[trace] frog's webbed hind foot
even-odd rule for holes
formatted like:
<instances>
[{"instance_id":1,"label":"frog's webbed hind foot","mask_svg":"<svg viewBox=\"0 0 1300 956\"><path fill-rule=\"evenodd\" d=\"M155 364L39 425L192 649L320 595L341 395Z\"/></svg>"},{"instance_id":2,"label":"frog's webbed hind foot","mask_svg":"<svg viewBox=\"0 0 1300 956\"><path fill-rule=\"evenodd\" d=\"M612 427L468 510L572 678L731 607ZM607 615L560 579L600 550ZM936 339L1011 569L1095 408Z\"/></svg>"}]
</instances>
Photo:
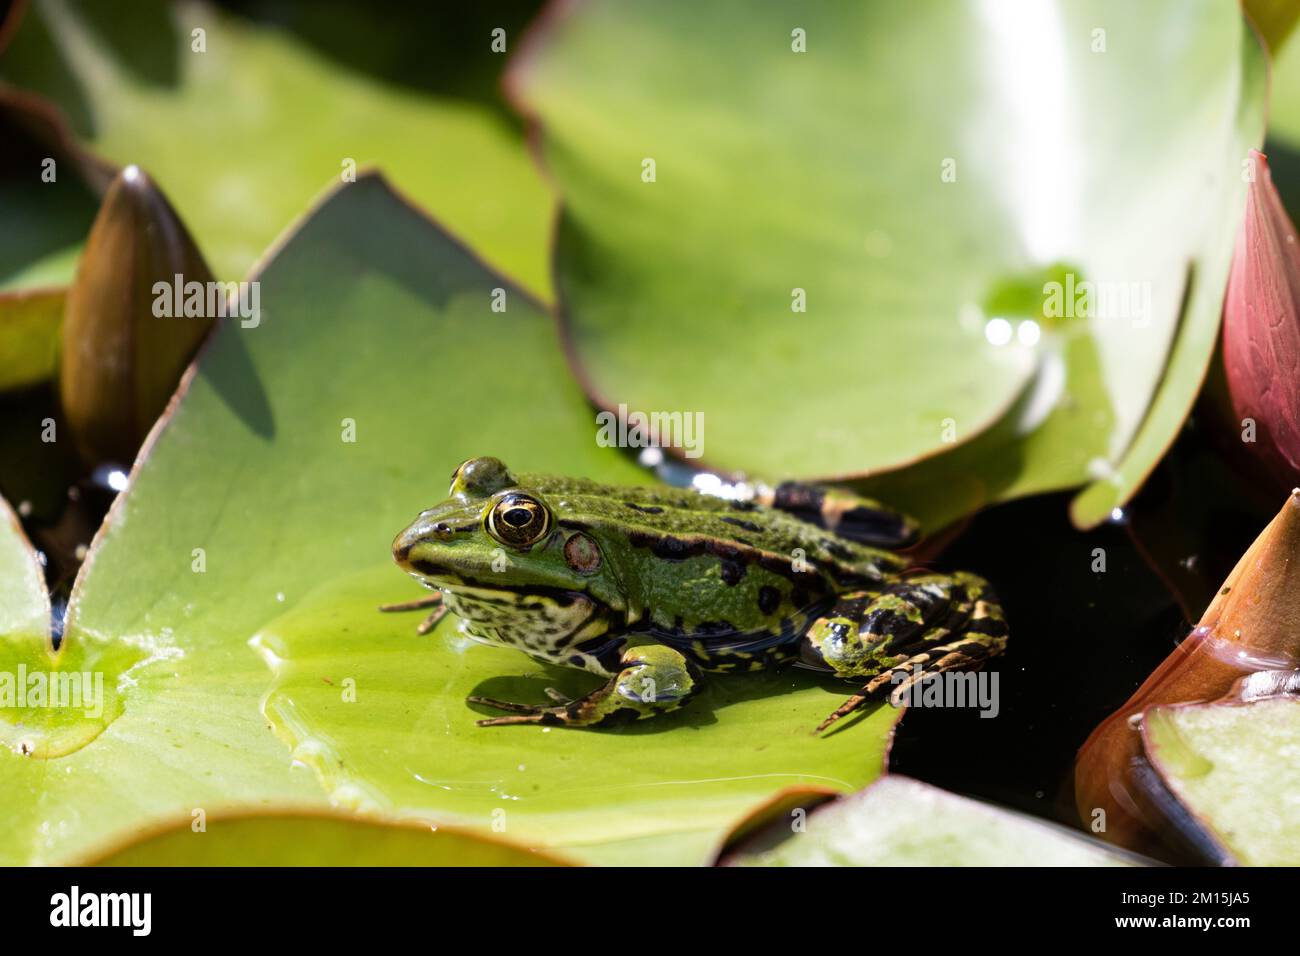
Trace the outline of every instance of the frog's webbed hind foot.
<instances>
[{"instance_id":1,"label":"frog's webbed hind foot","mask_svg":"<svg viewBox=\"0 0 1300 956\"><path fill-rule=\"evenodd\" d=\"M431 612L423 619L416 629L417 634L421 635L428 634L447 612L443 601L441 592L435 592L428 596L414 600L380 605L378 609L382 612L402 612L432 608Z\"/></svg>"},{"instance_id":2,"label":"frog's webbed hind foot","mask_svg":"<svg viewBox=\"0 0 1300 956\"><path fill-rule=\"evenodd\" d=\"M546 694L558 703L536 706L477 696L468 697L466 701L509 712L506 716L478 720L478 726L497 726L517 724L538 724L588 727L650 717L675 710L698 693L700 687L698 669L677 651L661 645L650 645L625 651L620 662L621 670L604 685L582 697L570 700L552 688L547 688Z\"/></svg>"},{"instance_id":3,"label":"frog's webbed hind foot","mask_svg":"<svg viewBox=\"0 0 1300 956\"><path fill-rule=\"evenodd\" d=\"M820 733L842 718L852 713L880 695L882 689L899 678L899 682L888 697L892 705L898 707L903 704L912 688L934 675L951 670L975 670L982 666L985 660L997 653L977 644L972 646L964 636L960 635L950 644L937 646L932 653L922 653L906 660L894 668L873 678L857 693L850 697L817 726L814 733Z\"/></svg>"},{"instance_id":4,"label":"frog's webbed hind foot","mask_svg":"<svg viewBox=\"0 0 1300 956\"><path fill-rule=\"evenodd\" d=\"M987 582L974 574L960 573L949 575L919 575L898 583L873 597L867 594L847 595L824 617L813 623L800 648L804 661L828 666L841 678L870 677L858 693L850 697L815 729L818 733L880 695L882 690L893 685L890 700L895 707L905 701L911 689L931 676L950 670L977 669L1006 648L1007 629L998 600Z\"/></svg>"}]
</instances>

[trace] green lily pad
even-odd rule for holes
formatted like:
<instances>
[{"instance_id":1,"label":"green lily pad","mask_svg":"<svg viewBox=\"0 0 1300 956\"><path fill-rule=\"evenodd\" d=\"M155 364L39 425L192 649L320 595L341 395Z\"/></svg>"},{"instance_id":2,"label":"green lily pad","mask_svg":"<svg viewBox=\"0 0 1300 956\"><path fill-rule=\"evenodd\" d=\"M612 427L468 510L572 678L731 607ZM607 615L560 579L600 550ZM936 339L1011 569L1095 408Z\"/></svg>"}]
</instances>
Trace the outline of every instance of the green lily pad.
<instances>
[{"instance_id":1,"label":"green lily pad","mask_svg":"<svg viewBox=\"0 0 1300 956\"><path fill-rule=\"evenodd\" d=\"M595 682L579 673L550 675L521 655L461 641L450 617L423 638L410 617L378 614L375 605L420 591L390 561L391 539L417 512L443 496L451 468L473 454L497 454L518 470L566 472L624 484L644 479L624 454L597 445L591 409L570 378L546 313L395 196L381 179L369 175L331 195L276 252L260 277L262 322L255 328L221 324L103 528L74 592L61 654L102 673L115 707L93 737L82 712L48 711L35 759L0 750L0 861L55 862L199 807L325 804L463 825L532 847L561 847L576 860L705 863L749 808L790 785L852 791L879 775L898 712L884 706L823 739L809 732L853 687L789 674L715 681L707 698L674 716L613 731L477 726L466 693L539 695L546 683L577 691ZM49 645L34 639L9 642L0 671L41 665ZM494 289L504 290L506 311L493 312Z\"/></svg>"},{"instance_id":2,"label":"green lily pad","mask_svg":"<svg viewBox=\"0 0 1300 956\"><path fill-rule=\"evenodd\" d=\"M1180 424L1167 409L1192 401L1210 351L1242 190L1240 160L1260 138L1263 56L1232 5L1210 2L1035 4L1032 12L999 4L899 3L784 9L681 1L597 6L553 19L507 79L543 127L545 156L565 204L556 249L557 288L575 366L598 404L644 411L702 411L707 427L702 457L714 466L771 476L842 476L908 467L900 481L943 486L955 474L971 481L970 505L1110 476L1120 499L1131 492ZM1064 265L1078 283L1093 282L1095 310L1111 294L1107 315L1044 317L1046 284ZM938 524L944 496L916 495L925 523ZM806 312L792 311L794 290L806 292Z\"/></svg>"},{"instance_id":3,"label":"green lily pad","mask_svg":"<svg viewBox=\"0 0 1300 956\"><path fill-rule=\"evenodd\" d=\"M201 830L192 816L84 862L104 866L547 866L563 865L558 859L474 834L443 828L369 820L341 814L284 810L203 817Z\"/></svg>"},{"instance_id":4,"label":"green lily pad","mask_svg":"<svg viewBox=\"0 0 1300 956\"><path fill-rule=\"evenodd\" d=\"M1176 797L1232 856L1245 865L1300 865L1300 699L1282 696L1246 702L1180 705L1151 709L1143 717L1143 738L1147 756Z\"/></svg>"},{"instance_id":5,"label":"green lily pad","mask_svg":"<svg viewBox=\"0 0 1300 956\"><path fill-rule=\"evenodd\" d=\"M0 498L0 754L31 763L31 757L77 749L97 737L121 710L121 697L115 685L105 686L104 670L130 675L132 666L142 658L135 641L128 639L111 646L93 636L82 642L53 649L50 631L50 606L41 565L8 505Z\"/></svg>"},{"instance_id":6,"label":"green lily pad","mask_svg":"<svg viewBox=\"0 0 1300 956\"><path fill-rule=\"evenodd\" d=\"M826 804L805 817L796 816L751 842L725 861L729 865L754 866L1098 866L1134 865L1142 861L1060 826L968 799L902 776L892 774L882 778L860 793Z\"/></svg>"},{"instance_id":7,"label":"green lily pad","mask_svg":"<svg viewBox=\"0 0 1300 956\"><path fill-rule=\"evenodd\" d=\"M0 634L17 641L47 640L50 620L50 606L39 561L22 531L18 518L6 502L0 497Z\"/></svg>"},{"instance_id":8,"label":"green lily pad","mask_svg":"<svg viewBox=\"0 0 1300 956\"><path fill-rule=\"evenodd\" d=\"M546 262L550 195L528 155L519 129L477 93L421 89L332 57L304 38L349 31L356 43L375 40L366 34L371 15L336 4L316 3L293 29L231 14L205 2L140 2L118 9L86 2L50 3L34 0L0 63L0 75L8 83L45 95L63 110L86 148L118 165L138 164L154 177L175 205L219 279L241 279L257 257L325 185L345 174L345 161L381 165L394 182L438 215L491 261L537 294L549 294ZM406 56L409 72L437 70L439 75L472 74L478 87L489 89L505 57L492 51L490 29L478 17L456 21L449 11L425 25L425 36L447 34L452 52L432 64ZM63 283L71 279L71 259L64 257ZM204 51L197 51L194 30L203 30ZM247 4L250 16L260 12L259 4Z\"/></svg>"},{"instance_id":9,"label":"green lily pad","mask_svg":"<svg viewBox=\"0 0 1300 956\"><path fill-rule=\"evenodd\" d=\"M277 676L263 707L297 760L317 771L333 802L362 810L411 813L502 832L530 846L560 847L582 859L611 863L702 863L716 853L722 837L748 810L781 788L799 786L848 790L882 770L896 712L880 707L862 724L820 740L810 732L853 688L786 674L711 678L711 691L699 705L616 733L569 731L537 727L477 728L473 719L492 713L471 711L463 699L473 693L518 700L545 700L545 686L576 696L597 682L580 672L543 668L506 649L483 647L460 635L450 620L424 638L414 637L414 620L377 622L373 606L396 592L392 568L381 566L309 594L292 611L265 624L252 641Z\"/></svg>"}]
</instances>

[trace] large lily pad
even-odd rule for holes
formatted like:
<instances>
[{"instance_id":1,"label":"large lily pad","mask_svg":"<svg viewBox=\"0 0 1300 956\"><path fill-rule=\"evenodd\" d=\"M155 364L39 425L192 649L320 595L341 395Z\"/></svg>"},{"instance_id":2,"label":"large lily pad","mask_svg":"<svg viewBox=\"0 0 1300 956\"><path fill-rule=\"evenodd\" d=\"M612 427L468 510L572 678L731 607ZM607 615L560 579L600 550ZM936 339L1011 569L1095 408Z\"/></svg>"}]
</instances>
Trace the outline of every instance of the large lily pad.
<instances>
[{"instance_id":1,"label":"large lily pad","mask_svg":"<svg viewBox=\"0 0 1300 956\"><path fill-rule=\"evenodd\" d=\"M534 847L562 847L581 860L704 863L748 809L784 787L855 790L879 774L897 713L886 706L822 740L809 731L851 688L790 675L718 680L708 698L670 718L611 732L476 727L466 693L538 695L547 683L574 691L594 684L579 674L544 675L523 656L461 641L450 617L423 639L411 619L377 614L375 606L419 590L390 563L390 539L416 512L444 495L447 474L464 457L493 452L520 470L563 471L626 484L642 477L623 454L596 445L590 409L568 373L544 311L399 199L375 176L333 194L279 249L260 276L262 321L255 329L224 323L211 340L99 535L73 596L60 660L102 673L111 705L98 721L67 711L0 713L12 739L26 732L28 747L0 751L0 860L54 862L197 807L324 804L462 824ZM51 667L46 640L16 638L7 644L0 669ZM506 312L492 311L493 289L505 290Z\"/></svg>"},{"instance_id":2,"label":"large lily pad","mask_svg":"<svg viewBox=\"0 0 1300 956\"><path fill-rule=\"evenodd\" d=\"M275 810L263 812L203 816L201 824L190 816L84 861L103 866L558 866L558 859L476 834L412 824L392 824L335 813Z\"/></svg>"},{"instance_id":3,"label":"large lily pad","mask_svg":"<svg viewBox=\"0 0 1300 956\"><path fill-rule=\"evenodd\" d=\"M1226 701L1213 704L1178 705L1155 708L1144 715L1142 726L1146 754L1178 799L1236 860L1247 865L1300 865L1300 699L1282 696L1248 702Z\"/></svg>"},{"instance_id":4,"label":"large lily pad","mask_svg":"<svg viewBox=\"0 0 1300 956\"><path fill-rule=\"evenodd\" d=\"M556 253L557 286L575 365L597 402L637 409L703 411L707 425L704 458L713 465L770 475L844 475L917 465L904 480L943 486L955 474L972 484L965 506L1106 476L1111 500L1128 496L1175 432L1208 362L1241 194L1240 159L1260 139L1263 60L1231 3L889 3L781 7L680 2L596 5L553 19L508 79L544 127L545 158L561 189L564 209ZM1133 301L1091 318L1043 316L1045 284L1067 274ZM925 493L915 502L930 525L952 516L944 496ZM807 312L791 311L795 289L806 291ZM961 443L987 442L957 462ZM655 160L653 183L642 177L646 159Z\"/></svg>"},{"instance_id":5,"label":"large lily pad","mask_svg":"<svg viewBox=\"0 0 1300 956\"><path fill-rule=\"evenodd\" d=\"M889 774L859 794L826 804L804 819L795 817L784 826L759 837L727 861L731 865L762 866L1095 866L1133 865L1139 860L1059 826L952 794L906 777Z\"/></svg>"},{"instance_id":6,"label":"large lily pad","mask_svg":"<svg viewBox=\"0 0 1300 956\"><path fill-rule=\"evenodd\" d=\"M456 19L452 11L431 11L425 37L442 38L436 67L420 58L419 67L445 77L474 76L474 92L421 89L327 55L349 36L364 35L372 15L338 4L316 4L289 29L250 18L274 4L248 4L248 19L200 2L141 2L113 8L86 2L50 3L34 0L0 63L4 81L44 95L60 107L85 146L116 164L138 164L153 176L173 201L219 279L241 279L258 255L324 185L344 174L343 160L382 165L387 174L471 242L476 250L537 294L548 294L546 252L551 200L516 127L483 97L505 57L491 50L490 27L479 18ZM73 257L63 254L61 279L70 281ZM517 12L501 11L491 23L517 21ZM194 30L205 30L199 52ZM403 66L416 64L407 49Z\"/></svg>"}]
</instances>

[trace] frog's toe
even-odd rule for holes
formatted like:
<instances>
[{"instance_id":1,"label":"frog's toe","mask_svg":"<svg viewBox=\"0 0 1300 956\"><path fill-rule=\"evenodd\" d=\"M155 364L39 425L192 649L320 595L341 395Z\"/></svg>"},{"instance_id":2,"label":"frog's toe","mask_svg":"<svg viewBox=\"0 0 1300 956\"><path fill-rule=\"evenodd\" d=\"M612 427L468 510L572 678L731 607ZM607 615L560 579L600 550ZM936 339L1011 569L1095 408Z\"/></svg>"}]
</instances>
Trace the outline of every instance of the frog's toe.
<instances>
[{"instance_id":1,"label":"frog's toe","mask_svg":"<svg viewBox=\"0 0 1300 956\"><path fill-rule=\"evenodd\" d=\"M479 696L470 696L466 698L466 702L490 707L494 709L501 710L517 714L530 715L542 710L544 708L494 698Z\"/></svg>"},{"instance_id":2,"label":"frog's toe","mask_svg":"<svg viewBox=\"0 0 1300 956\"><path fill-rule=\"evenodd\" d=\"M575 720L575 702L565 699L566 703L559 706L530 705L481 696L471 696L466 698L467 702L479 704L508 712L506 716L481 719L476 721L476 725L482 727L527 724L540 724L555 725L580 724L586 721Z\"/></svg>"},{"instance_id":3,"label":"frog's toe","mask_svg":"<svg viewBox=\"0 0 1300 956\"><path fill-rule=\"evenodd\" d=\"M476 722L476 726L483 727L522 724L549 723L559 723L560 721L552 715L545 712L539 712L530 714L515 714L493 718L481 719Z\"/></svg>"},{"instance_id":4,"label":"frog's toe","mask_svg":"<svg viewBox=\"0 0 1300 956\"><path fill-rule=\"evenodd\" d=\"M384 612L403 612L428 608L433 608L415 629L418 635L428 634L447 612L440 591L433 594L416 600L379 605L379 611Z\"/></svg>"},{"instance_id":5,"label":"frog's toe","mask_svg":"<svg viewBox=\"0 0 1300 956\"><path fill-rule=\"evenodd\" d=\"M528 705L486 697L472 696L467 698L467 702L481 704L495 709L509 711L508 715L477 720L476 725L482 727L528 724L563 725L582 726L593 722L583 713L582 700L570 701L558 706L548 706Z\"/></svg>"},{"instance_id":6,"label":"frog's toe","mask_svg":"<svg viewBox=\"0 0 1300 956\"><path fill-rule=\"evenodd\" d=\"M902 674L906 674L891 692L890 701L894 707L899 707L906 703L913 688L930 677L949 670L978 670L986 659L997 652L984 645L964 641L946 648L938 648L935 653L918 655L884 676L891 682L898 680ZM872 691L886 682L878 678L869 685Z\"/></svg>"}]
</instances>

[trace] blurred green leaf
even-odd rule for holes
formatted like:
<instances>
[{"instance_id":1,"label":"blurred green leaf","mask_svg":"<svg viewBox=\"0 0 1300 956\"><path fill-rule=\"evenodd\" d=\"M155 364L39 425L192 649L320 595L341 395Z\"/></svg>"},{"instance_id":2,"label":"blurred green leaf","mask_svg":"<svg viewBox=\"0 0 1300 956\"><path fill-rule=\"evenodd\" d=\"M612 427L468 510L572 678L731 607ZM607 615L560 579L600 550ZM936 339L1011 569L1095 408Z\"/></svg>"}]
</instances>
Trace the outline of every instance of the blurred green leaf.
<instances>
[{"instance_id":1,"label":"blurred green leaf","mask_svg":"<svg viewBox=\"0 0 1300 956\"><path fill-rule=\"evenodd\" d=\"M349 24L337 4L313 4L305 23L286 26L246 19L202 2L136 2L123 7L35 0L0 62L0 74L6 82L47 96L64 111L85 147L118 165L135 163L149 171L171 198L220 279L238 279L323 186L345 174L345 161L376 165L488 259L538 295L550 294L546 268L550 204L547 188L528 156L519 128L479 100L399 86L354 64L335 60L301 37L314 36L312 22L330 30ZM489 85L504 57L491 51L489 30L460 33L478 18L458 19L455 7L433 10L425 31L452 34L461 57L421 62L419 68L445 75L465 70L479 86ZM65 260L62 281L71 280L71 262ZM194 30L204 30L201 53ZM250 13L276 4L248 5Z\"/></svg>"},{"instance_id":2,"label":"blurred green leaf","mask_svg":"<svg viewBox=\"0 0 1300 956\"><path fill-rule=\"evenodd\" d=\"M1215 2L1077 5L926 2L803 6L796 12L735 2L703 6L682 1L593 6L552 18L507 80L544 126L544 153L565 202L557 248L557 284L575 366L600 405L705 413L704 457L711 465L769 475L840 476L907 467L892 485L922 489L901 501L932 527L983 503L1108 476L1077 517L1095 524L1099 499L1121 501L1131 494L1181 424L1209 359L1242 189L1240 161L1259 138L1263 59L1234 6ZM1043 316L1046 285L1065 263L1077 282L1134 296L1127 313L1083 318ZM791 311L796 289L806 292L807 312ZM655 181L642 180L646 159L654 159Z\"/></svg>"},{"instance_id":3,"label":"blurred green leaf","mask_svg":"<svg viewBox=\"0 0 1300 956\"><path fill-rule=\"evenodd\" d=\"M789 821L758 837L724 862L728 865L757 866L1101 866L1132 865L1141 861L1057 825L974 801L899 775L887 775L860 793L826 804L808 816L804 828L791 833Z\"/></svg>"},{"instance_id":4,"label":"blurred green leaf","mask_svg":"<svg viewBox=\"0 0 1300 956\"><path fill-rule=\"evenodd\" d=\"M102 866L523 866L561 866L559 860L476 834L410 823L402 824L329 813L278 810L249 813L204 815L202 829L196 829L195 819L188 815L170 826L141 835L99 857L83 861Z\"/></svg>"},{"instance_id":5,"label":"blurred green leaf","mask_svg":"<svg viewBox=\"0 0 1300 956\"><path fill-rule=\"evenodd\" d=\"M1245 703L1238 701L1157 707L1144 713L1142 728L1146 754L1179 801L1238 862L1248 865L1294 866L1300 864L1300 699L1281 695Z\"/></svg>"},{"instance_id":6,"label":"blurred green leaf","mask_svg":"<svg viewBox=\"0 0 1300 956\"><path fill-rule=\"evenodd\" d=\"M262 321L255 329L223 322L208 344L185 390L111 513L74 591L60 667L102 673L109 706L98 720L72 710L0 711L9 750L0 753L0 861L61 862L159 819L217 805L326 804L454 823L587 861L705 863L737 820L777 790L798 785L848 792L879 774L898 711L881 706L839 732L817 739L810 731L853 688L793 673L712 680L710 693L678 714L616 731L477 726L467 693L541 695L547 683L575 691L596 681L578 672L550 674L521 654L466 642L450 616L431 634L417 638L413 618L377 614L376 605L420 591L391 562L390 540L418 511L444 496L448 473L467 456L495 453L520 471L557 471L625 484L643 476L619 450L597 447L591 410L568 374L546 313L370 176L331 195L276 253L261 276ZM6 643L0 671L51 667L46 642L20 635ZM493 289L506 290L506 312L492 311Z\"/></svg>"},{"instance_id":7,"label":"blurred green leaf","mask_svg":"<svg viewBox=\"0 0 1300 956\"><path fill-rule=\"evenodd\" d=\"M77 256L98 207L97 188L102 177L99 170L83 168L76 157L56 111L36 97L0 84L0 166L0 391L48 379L53 373L54 354L65 289L73 274ZM18 4L8 12L12 19L21 8ZM0 51L0 72L7 61Z\"/></svg>"},{"instance_id":8,"label":"blurred green leaf","mask_svg":"<svg viewBox=\"0 0 1300 956\"><path fill-rule=\"evenodd\" d=\"M1300 17L1300 4L1293 0L1243 0L1243 8L1257 30L1268 49L1275 54L1284 48Z\"/></svg>"},{"instance_id":9,"label":"blurred green leaf","mask_svg":"<svg viewBox=\"0 0 1300 956\"><path fill-rule=\"evenodd\" d=\"M1300 149L1300 44L1293 44L1286 47L1274 62L1271 83L1271 97L1269 115L1269 132L1287 141L1293 148Z\"/></svg>"},{"instance_id":10,"label":"blurred green leaf","mask_svg":"<svg viewBox=\"0 0 1300 956\"><path fill-rule=\"evenodd\" d=\"M32 385L44 381L53 375L57 359L59 331L65 299L63 290L0 294L0 391Z\"/></svg>"}]
</instances>

